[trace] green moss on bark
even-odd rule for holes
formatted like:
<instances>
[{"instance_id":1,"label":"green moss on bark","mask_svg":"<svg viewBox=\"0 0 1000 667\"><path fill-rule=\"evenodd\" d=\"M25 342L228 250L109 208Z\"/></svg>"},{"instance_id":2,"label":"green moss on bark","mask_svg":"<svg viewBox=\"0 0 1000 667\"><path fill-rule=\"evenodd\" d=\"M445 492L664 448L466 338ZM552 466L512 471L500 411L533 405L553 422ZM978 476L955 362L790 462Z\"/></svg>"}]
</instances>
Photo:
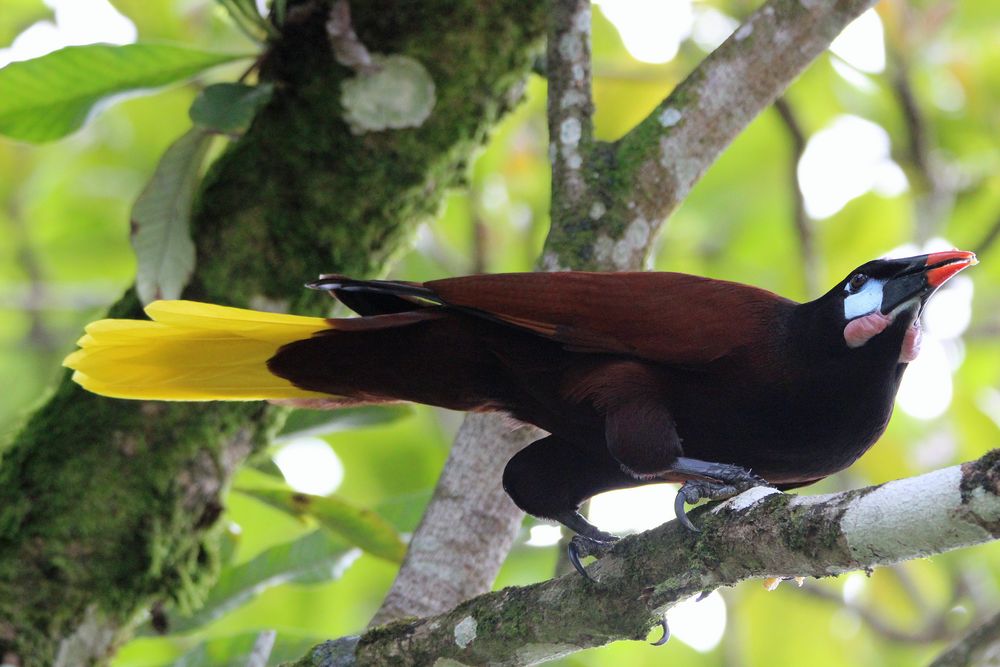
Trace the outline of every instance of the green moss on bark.
<instances>
[{"instance_id":1,"label":"green moss on bark","mask_svg":"<svg viewBox=\"0 0 1000 667\"><path fill-rule=\"evenodd\" d=\"M427 66L438 89L438 104L423 127L353 136L339 116L339 82L350 73L334 63L323 27L329 2L305 1L291 7L284 37L273 45L262 66L262 78L276 82L275 96L249 129L210 169L199 192L192 223L199 264L186 297L243 305L258 297L281 300L300 312L322 310L328 302L300 285L323 270L365 275L377 272L423 218L436 212L446 187L460 183L474 152L515 97L510 94L528 72L544 24L542 3L402 3L392 11L363 4L353 8L356 33L374 52L405 53ZM261 403L172 404L110 400L91 395L71 383L67 374L49 402L36 413L5 455L0 472L0 654L12 654L25 666L52 664L59 647L90 618L122 637L139 613L155 602L170 601L181 607L197 605L215 576L217 565L216 520L222 509L220 498L235 466L264 444L282 413ZM132 292L112 308L112 316L137 316L142 312ZM101 663L115 639L94 646L86 662Z\"/></svg>"}]
</instances>

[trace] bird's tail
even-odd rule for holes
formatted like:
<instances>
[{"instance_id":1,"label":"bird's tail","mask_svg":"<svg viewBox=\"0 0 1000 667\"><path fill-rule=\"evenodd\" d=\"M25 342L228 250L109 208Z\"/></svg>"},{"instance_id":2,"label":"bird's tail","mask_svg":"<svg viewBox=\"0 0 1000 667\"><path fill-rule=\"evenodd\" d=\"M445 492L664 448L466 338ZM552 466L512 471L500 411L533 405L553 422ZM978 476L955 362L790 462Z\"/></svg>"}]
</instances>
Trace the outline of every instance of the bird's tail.
<instances>
[{"instance_id":1,"label":"bird's tail","mask_svg":"<svg viewBox=\"0 0 1000 667\"><path fill-rule=\"evenodd\" d=\"M282 346L331 328L331 323L323 318L261 312L188 301L156 301L144 309L152 321L106 319L91 323L78 343L81 348L65 358L64 365L74 370L73 380L92 392L118 398L153 400L237 400L331 398L326 394L302 389L268 371L267 362Z\"/></svg>"}]
</instances>

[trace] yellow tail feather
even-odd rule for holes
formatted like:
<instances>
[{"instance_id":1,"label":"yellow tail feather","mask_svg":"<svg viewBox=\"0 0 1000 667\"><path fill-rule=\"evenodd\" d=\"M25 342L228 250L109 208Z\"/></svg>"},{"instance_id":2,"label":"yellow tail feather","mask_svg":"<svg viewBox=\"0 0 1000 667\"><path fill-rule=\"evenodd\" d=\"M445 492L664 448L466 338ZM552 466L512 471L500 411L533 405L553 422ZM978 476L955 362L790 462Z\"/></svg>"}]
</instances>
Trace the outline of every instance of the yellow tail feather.
<instances>
[{"instance_id":1,"label":"yellow tail feather","mask_svg":"<svg viewBox=\"0 0 1000 667\"><path fill-rule=\"evenodd\" d=\"M269 372L266 363L282 345L308 337L331 326L327 319L262 312L188 301L156 301L147 306L145 311L152 321L107 319L88 324L85 335L78 341L80 349L67 356L62 364L74 370L73 380L92 392L118 398L153 400L245 400L311 398L330 398L325 394L301 389Z\"/></svg>"}]
</instances>

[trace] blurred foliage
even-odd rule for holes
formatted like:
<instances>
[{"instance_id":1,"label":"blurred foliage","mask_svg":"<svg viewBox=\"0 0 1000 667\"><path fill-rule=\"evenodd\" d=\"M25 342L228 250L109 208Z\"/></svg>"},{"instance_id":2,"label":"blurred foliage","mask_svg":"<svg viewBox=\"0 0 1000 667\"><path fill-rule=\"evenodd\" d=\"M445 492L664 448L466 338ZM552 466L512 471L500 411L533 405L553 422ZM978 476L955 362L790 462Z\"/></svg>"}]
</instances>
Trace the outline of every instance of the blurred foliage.
<instances>
[{"instance_id":1,"label":"blurred foliage","mask_svg":"<svg viewBox=\"0 0 1000 667\"><path fill-rule=\"evenodd\" d=\"M792 86L786 97L807 137L847 113L881 125L891 137L893 157L910 179L910 189L898 195L862 194L830 218L810 222L820 263L804 267L794 224L793 146L788 128L774 111L764 112L708 172L662 232L652 266L753 283L797 299L807 298L805 271L816 271L821 285L831 284L856 265L896 247L935 236L981 254L982 264L968 273L975 287L972 321L962 340L953 342L954 396L945 416L922 421L898 412L881 442L849 471L804 491L814 493L885 481L976 457L997 444L1000 425L1000 239L983 246L1000 219L1000 42L996 38L1000 7L994 0L894 2L879 4L889 57L885 73L864 75L831 56L822 57ZM129 211L166 147L191 126L187 111L201 86L237 80L239 68L223 68L192 83L119 102L67 139L40 147L0 140L0 373L7 383L0 395L0 443L8 439L54 383L74 340L135 278L135 261L129 245ZM1000 606L1000 545L986 545L863 575L765 591L754 581L724 592L728 619L721 643L702 654L675 637L665 648L625 642L565 658L562 665L798 665L910 665L925 662L971 622ZM117 667L242 664L260 630L278 630L274 659L294 657L318 640L356 632L365 626L392 581L395 564L354 550L347 540L246 494L231 493L224 518L233 528L230 560L205 610L185 620L170 609L156 610L151 620L169 633L160 637L149 627L119 652ZM468 190L452 193L436 221L419 229L412 249L388 269L392 277L421 280L471 272L530 270L546 233L549 185L543 80L534 77L527 87L527 99L505 120L471 170ZM429 497L461 415L418 407L386 413L358 413L341 421L298 415L289 430L322 434L345 468L338 496L380 515L402 534L413 530ZM597 135L614 140L639 120L706 54L704 40L686 39L673 61L657 66L632 60L613 25L595 10L594 40ZM112 0L115 7L136 23L140 39L168 40L234 53L256 49L218 4L203 0ZM911 147L914 124L901 103L901 74L918 105L935 181L953 205L924 229L915 224L928 199L927 169L916 162ZM525 529L495 585L523 584L551 577L557 557L555 547L527 547ZM40 1L6 0L0 16L0 43L6 45L30 23L51 14ZM234 484L239 488L286 488L273 465L243 468ZM738 19L754 8L743 0L713 0L696 4L696 17L714 10Z\"/></svg>"}]
</instances>

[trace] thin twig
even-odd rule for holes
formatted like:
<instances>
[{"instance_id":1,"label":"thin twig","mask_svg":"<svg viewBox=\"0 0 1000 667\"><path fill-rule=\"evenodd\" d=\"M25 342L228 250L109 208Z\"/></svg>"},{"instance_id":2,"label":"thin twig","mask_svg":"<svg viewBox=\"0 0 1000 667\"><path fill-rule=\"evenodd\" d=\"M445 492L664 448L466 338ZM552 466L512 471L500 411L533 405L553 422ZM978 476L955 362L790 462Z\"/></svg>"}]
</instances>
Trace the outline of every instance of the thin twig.
<instances>
[{"instance_id":1,"label":"thin twig","mask_svg":"<svg viewBox=\"0 0 1000 667\"><path fill-rule=\"evenodd\" d=\"M941 654L930 663L929 667L974 667L995 663L997 653L1000 649L1000 612L984 622Z\"/></svg>"},{"instance_id":2,"label":"thin twig","mask_svg":"<svg viewBox=\"0 0 1000 667\"><path fill-rule=\"evenodd\" d=\"M940 613L928 616L920 627L913 629L897 627L870 607L852 602L845 601L840 593L825 587L808 582L800 589L803 594L834 603L857 615L869 628L887 640L904 643L924 644L953 639L956 633L948 628L946 618L949 608Z\"/></svg>"},{"instance_id":3,"label":"thin twig","mask_svg":"<svg viewBox=\"0 0 1000 667\"><path fill-rule=\"evenodd\" d=\"M785 97L780 97L775 101L774 106L785 126L792 144L792 150L789 173L794 212L794 224L799 245L806 294L811 298L820 295L820 273L819 261L816 251L812 224L805 210L805 204L798 173L798 167L806 146L806 136L792 107Z\"/></svg>"},{"instance_id":4,"label":"thin twig","mask_svg":"<svg viewBox=\"0 0 1000 667\"><path fill-rule=\"evenodd\" d=\"M268 663L276 638L276 631L272 630L265 630L258 635L255 641L249 657L245 667L267 667Z\"/></svg>"},{"instance_id":5,"label":"thin twig","mask_svg":"<svg viewBox=\"0 0 1000 667\"><path fill-rule=\"evenodd\" d=\"M889 55L893 64L892 87L902 113L907 134L906 162L910 165L909 173L916 202L914 209L916 241L923 243L930 239L947 219L953 207L957 189L954 179L947 178L944 168L935 158L929 124L912 87L908 56L899 49L889 49Z\"/></svg>"},{"instance_id":6,"label":"thin twig","mask_svg":"<svg viewBox=\"0 0 1000 667\"><path fill-rule=\"evenodd\" d=\"M982 240L975 246L974 251L980 258L989 251L1000 237L1000 215L990 228Z\"/></svg>"}]
</instances>

